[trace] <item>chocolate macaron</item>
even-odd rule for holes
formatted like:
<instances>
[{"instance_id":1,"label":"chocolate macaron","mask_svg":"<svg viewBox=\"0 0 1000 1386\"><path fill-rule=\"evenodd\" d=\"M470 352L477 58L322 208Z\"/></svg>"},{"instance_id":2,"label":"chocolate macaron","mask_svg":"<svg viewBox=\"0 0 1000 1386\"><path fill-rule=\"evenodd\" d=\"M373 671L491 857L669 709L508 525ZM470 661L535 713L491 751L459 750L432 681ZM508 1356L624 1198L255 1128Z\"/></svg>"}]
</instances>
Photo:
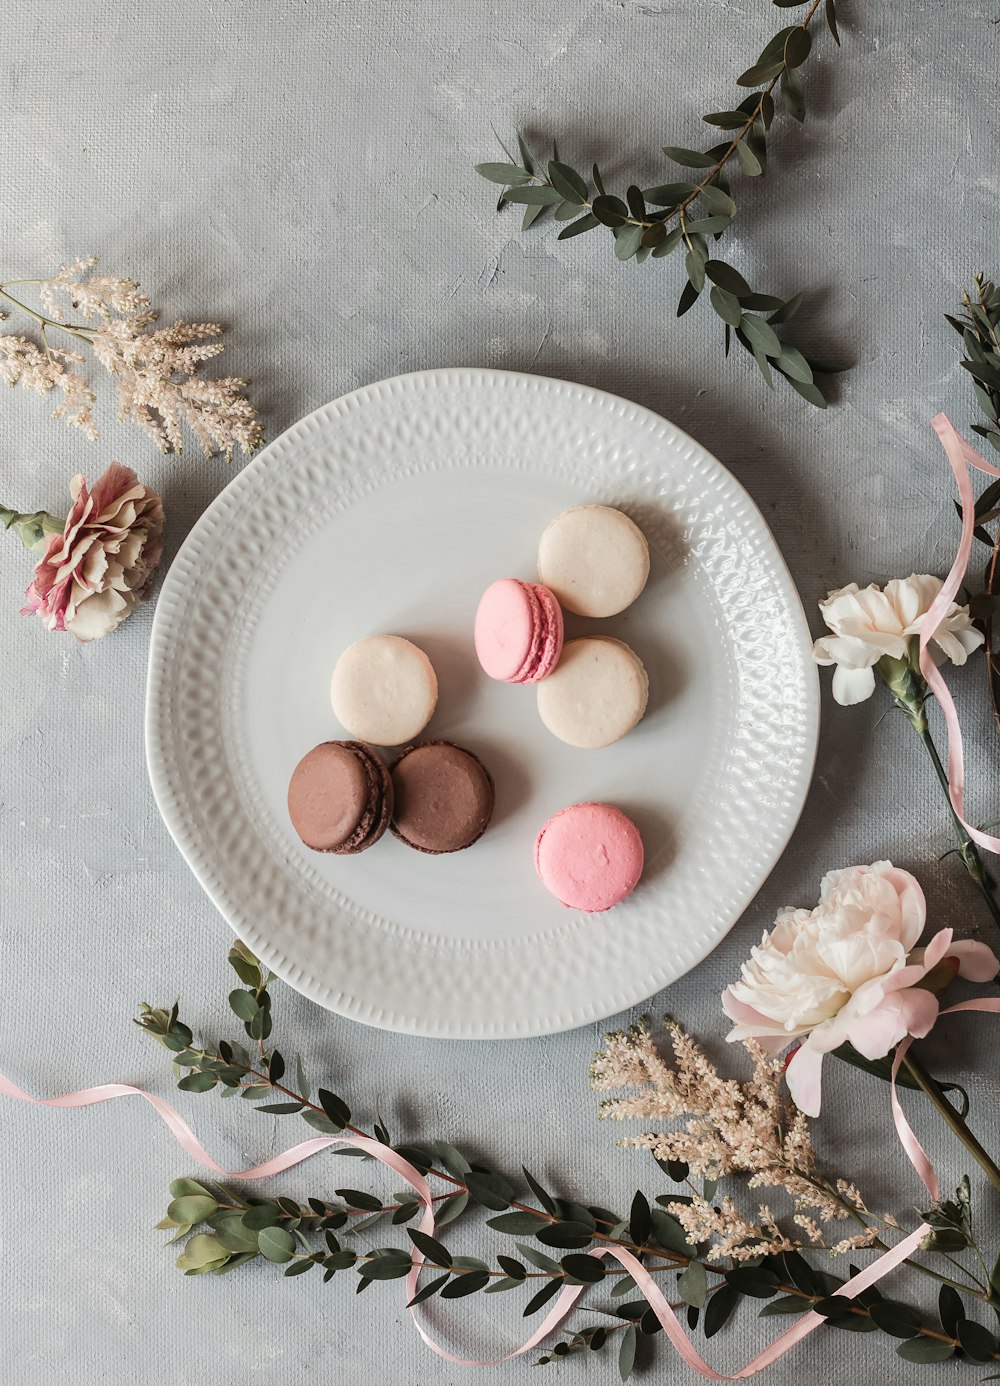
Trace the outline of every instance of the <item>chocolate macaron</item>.
<instances>
[{"instance_id":1,"label":"chocolate macaron","mask_svg":"<svg viewBox=\"0 0 1000 1386\"><path fill-rule=\"evenodd\" d=\"M293 827L305 845L315 851L340 855L353 855L365 850L381 838L389 823L393 806L393 785L387 767L368 747L358 741L332 741L319 744L299 762L291 777L288 792L288 811Z\"/></svg>"},{"instance_id":2,"label":"chocolate macaron","mask_svg":"<svg viewBox=\"0 0 1000 1386\"><path fill-rule=\"evenodd\" d=\"M495 797L492 777L479 759L469 751L445 741L427 741L408 747L392 766L394 808L390 827L394 835L407 845L428 854L444 854L468 848L482 836L492 816Z\"/></svg>"}]
</instances>

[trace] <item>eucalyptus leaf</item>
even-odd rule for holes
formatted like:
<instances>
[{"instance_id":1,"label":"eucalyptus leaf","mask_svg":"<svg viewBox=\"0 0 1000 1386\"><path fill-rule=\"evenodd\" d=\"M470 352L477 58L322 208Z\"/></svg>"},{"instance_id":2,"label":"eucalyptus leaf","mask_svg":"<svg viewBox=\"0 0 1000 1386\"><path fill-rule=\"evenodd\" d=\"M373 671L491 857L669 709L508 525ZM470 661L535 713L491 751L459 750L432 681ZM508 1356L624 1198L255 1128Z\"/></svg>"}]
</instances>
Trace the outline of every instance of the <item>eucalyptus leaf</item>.
<instances>
[{"instance_id":1,"label":"eucalyptus leaf","mask_svg":"<svg viewBox=\"0 0 1000 1386\"><path fill-rule=\"evenodd\" d=\"M713 185L709 185L702 189L699 195L704 205L709 212L731 219L736 213L736 204L728 194Z\"/></svg>"},{"instance_id":2,"label":"eucalyptus leaf","mask_svg":"<svg viewBox=\"0 0 1000 1386\"><path fill-rule=\"evenodd\" d=\"M691 183L675 182L656 186L642 190L644 199L649 205L663 207L673 207L695 192L695 185Z\"/></svg>"},{"instance_id":3,"label":"eucalyptus leaf","mask_svg":"<svg viewBox=\"0 0 1000 1386\"><path fill-rule=\"evenodd\" d=\"M618 1363L619 1375L622 1382L626 1382L631 1374L634 1367L637 1343L637 1331L634 1325L630 1325L624 1332L619 1349Z\"/></svg>"},{"instance_id":4,"label":"eucalyptus leaf","mask_svg":"<svg viewBox=\"0 0 1000 1386\"><path fill-rule=\"evenodd\" d=\"M502 1214L487 1220L487 1225L495 1230L512 1235L533 1235L544 1224L544 1220L531 1214L516 1211Z\"/></svg>"},{"instance_id":5,"label":"eucalyptus leaf","mask_svg":"<svg viewBox=\"0 0 1000 1386\"><path fill-rule=\"evenodd\" d=\"M465 1191L448 1199L438 1206L438 1210L435 1219L438 1229L454 1221L465 1211L469 1204L469 1196Z\"/></svg>"},{"instance_id":6,"label":"eucalyptus leaf","mask_svg":"<svg viewBox=\"0 0 1000 1386\"><path fill-rule=\"evenodd\" d=\"M780 58L762 59L741 74L737 79L737 85L745 87L756 87L761 86L777 75L783 70L784 64Z\"/></svg>"},{"instance_id":7,"label":"eucalyptus leaf","mask_svg":"<svg viewBox=\"0 0 1000 1386\"><path fill-rule=\"evenodd\" d=\"M548 175L550 183L561 195L565 201L580 204L588 200L590 190L587 183L577 171L564 163L554 160L548 164Z\"/></svg>"},{"instance_id":8,"label":"eucalyptus leaf","mask_svg":"<svg viewBox=\"0 0 1000 1386\"><path fill-rule=\"evenodd\" d=\"M231 1253L258 1252L258 1234L246 1227L239 1212L231 1211L212 1220L215 1234L222 1246Z\"/></svg>"},{"instance_id":9,"label":"eucalyptus leaf","mask_svg":"<svg viewBox=\"0 0 1000 1386\"><path fill-rule=\"evenodd\" d=\"M229 1253L214 1234L200 1233L190 1238L176 1262L178 1268L187 1271L195 1271L205 1269L220 1264L228 1259Z\"/></svg>"},{"instance_id":10,"label":"eucalyptus leaf","mask_svg":"<svg viewBox=\"0 0 1000 1386\"><path fill-rule=\"evenodd\" d=\"M738 1306L742 1298L741 1292L727 1284L713 1292L706 1305L704 1319L704 1330L706 1338L710 1338L720 1331Z\"/></svg>"},{"instance_id":11,"label":"eucalyptus leaf","mask_svg":"<svg viewBox=\"0 0 1000 1386\"><path fill-rule=\"evenodd\" d=\"M686 223L687 231L692 234L714 234L725 230L729 223L731 217L719 215L696 219Z\"/></svg>"},{"instance_id":12,"label":"eucalyptus leaf","mask_svg":"<svg viewBox=\"0 0 1000 1386\"><path fill-rule=\"evenodd\" d=\"M524 1317L530 1316L543 1307L563 1286L565 1282L560 1278L555 1278L543 1285L531 1298L525 1306L523 1312Z\"/></svg>"},{"instance_id":13,"label":"eucalyptus leaf","mask_svg":"<svg viewBox=\"0 0 1000 1386\"><path fill-rule=\"evenodd\" d=\"M284 1265L285 1261L290 1261L295 1251L295 1237L283 1227L267 1227L260 1229L258 1236L258 1250L267 1261L273 1261L277 1265Z\"/></svg>"},{"instance_id":14,"label":"eucalyptus leaf","mask_svg":"<svg viewBox=\"0 0 1000 1386\"><path fill-rule=\"evenodd\" d=\"M605 195L596 197L592 204L592 212L602 224L613 228L626 224L628 217L628 207L619 198Z\"/></svg>"},{"instance_id":15,"label":"eucalyptus leaf","mask_svg":"<svg viewBox=\"0 0 1000 1386\"><path fill-rule=\"evenodd\" d=\"M527 170L512 163L494 162L486 162L475 165L475 170L482 177L494 183L509 186L513 186L524 183L530 180L532 175Z\"/></svg>"},{"instance_id":16,"label":"eucalyptus leaf","mask_svg":"<svg viewBox=\"0 0 1000 1386\"><path fill-rule=\"evenodd\" d=\"M183 1196L173 1200L168 1207L167 1215L177 1223L197 1224L204 1221L217 1211L219 1205L215 1197L205 1194Z\"/></svg>"},{"instance_id":17,"label":"eucalyptus leaf","mask_svg":"<svg viewBox=\"0 0 1000 1386\"><path fill-rule=\"evenodd\" d=\"M212 1197L211 1191L203 1184L188 1178L180 1178L175 1180L170 1184L169 1189L172 1198L179 1198L190 1195L199 1195Z\"/></svg>"},{"instance_id":18,"label":"eucalyptus leaf","mask_svg":"<svg viewBox=\"0 0 1000 1386\"><path fill-rule=\"evenodd\" d=\"M693 305L696 301L700 291L689 280L682 289L676 313L677 318L682 317Z\"/></svg>"},{"instance_id":19,"label":"eucalyptus leaf","mask_svg":"<svg viewBox=\"0 0 1000 1386\"><path fill-rule=\"evenodd\" d=\"M599 219L591 211L582 216L560 231L558 239L565 240L595 228L600 224Z\"/></svg>"},{"instance_id":20,"label":"eucalyptus leaf","mask_svg":"<svg viewBox=\"0 0 1000 1386\"><path fill-rule=\"evenodd\" d=\"M229 994L229 1004L234 1013L245 1022L251 1022L259 1011L260 1007L256 998L251 992L240 989L236 989Z\"/></svg>"},{"instance_id":21,"label":"eucalyptus leaf","mask_svg":"<svg viewBox=\"0 0 1000 1386\"><path fill-rule=\"evenodd\" d=\"M784 51L784 64L787 69L794 69L802 65L808 57L812 47L812 38L809 30L801 26L796 26L789 32L785 42Z\"/></svg>"},{"instance_id":22,"label":"eucalyptus leaf","mask_svg":"<svg viewBox=\"0 0 1000 1386\"><path fill-rule=\"evenodd\" d=\"M195 1072L187 1075L178 1081L177 1086L179 1090L187 1092L201 1093L209 1091L217 1085L217 1079L212 1073Z\"/></svg>"},{"instance_id":23,"label":"eucalyptus leaf","mask_svg":"<svg viewBox=\"0 0 1000 1386\"><path fill-rule=\"evenodd\" d=\"M963 1317L957 1324L955 1336L957 1336L963 1351L972 1361L983 1363L991 1361L998 1348L997 1338L977 1322Z\"/></svg>"},{"instance_id":24,"label":"eucalyptus leaf","mask_svg":"<svg viewBox=\"0 0 1000 1386\"><path fill-rule=\"evenodd\" d=\"M762 319L751 314L747 314L743 317L741 326L749 341L768 357L775 359L781 358L784 354L785 348L772 328Z\"/></svg>"},{"instance_id":25,"label":"eucalyptus leaf","mask_svg":"<svg viewBox=\"0 0 1000 1386\"><path fill-rule=\"evenodd\" d=\"M716 284L712 284L712 291L709 296L712 306L721 319L731 327L738 327L743 320L743 312L738 298L722 289Z\"/></svg>"},{"instance_id":26,"label":"eucalyptus leaf","mask_svg":"<svg viewBox=\"0 0 1000 1386\"><path fill-rule=\"evenodd\" d=\"M508 202L521 202L533 207L553 207L564 200L562 194L551 188L534 184L526 184L522 187L508 189L506 196Z\"/></svg>"},{"instance_id":27,"label":"eucalyptus leaf","mask_svg":"<svg viewBox=\"0 0 1000 1386\"><path fill-rule=\"evenodd\" d=\"M780 87L783 104L789 115L800 123L805 120L805 96L803 84L797 71L789 68L782 75Z\"/></svg>"},{"instance_id":28,"label":"eucalyptus leaf","mask_svg":"<svg viewBox=\"0 0 1000 1386\"><path fill-rule=\"evenodd\" d=\"M829 30L834 40L839 48L841 42L838 29L835 4L835 0L826 0L825 7L825 15Z\"/></svg>"},{"instance_id":29,"label":"eucalyptus leaf","mask_svg":"<svg viewBox=\"0 0 1000 1386\"><path fill-rule=\"evenodd\" d=\"M492 1210L505 1210L514 1196L514 1190L507 1180L497 1173L471 1171L464 1176L467 1190L472 1200Z\"/></svg>"},{"instance_id":30,"label":"eucalyptus leaf","mask_svg":"<svg viewBox=\"0 0 1000 1386\"><path fill-rule=\"evenodd\" d=\"M602 1282L605 1277L605 1269L601 1260L593 1256L582 1254L570 1254L561 1258L561 1267L568 1279L579 1284L592 1284Z\"/></svg>"},{"instance_id":31,"label":"eucalyptus leaf","mask_svg":"<svg viewBox=\"0 0 1000 1386\"><path fill-rule=\"evenodd\" d=\"M934 1339L919 1337L901 1343L896 1350L898 1355L908 1361L918 1363L928 1363L945 1361L954 1355L954 1349L950 1344Z\"/></svg>"},{"instance_id":32,"label":"eucalyptus leaf","mask_svg":"<svg viewBox=\"0 0 1000 1386\"><path fill-rule=\"evenodd\" d=\"M679 1278L677 1288L682 1299L689 1305L699 1308L705 1307L708 1296L708 1286L706 1268L701 1262L692 1260Z\"/></svg>"},{"instance_id":33,"label":"eucalyptus leaf","mask_svg":"<svg viewBox=\"0 0 1000 1386\"><path fill-rule=\"evenodd\" d=\"M795 348L788 344L782 344L780 354L777 359L778 368L790 379L801 383L810 383L813 378L812 371L804 356Z\"/></svg>"},{"instance_id":34,"label":"eucalyptus leaf","mask_svg":"<svg viewBox=\"0 0 1000 1386\"><path fill-rule=\"evenodd\" d=\"M712 154L676 146L664 146L663 151L672 161L684 167L701 168L708 168L713 166L717 160Z\"/></svg>"},{"instance_id":35,"label":"eucalyptus leaf","mask_svg":"<svg viewBox=\"0 0 1000 1386\"><path fill-rule=\"evenodd\" d=\"M619 228L615 240L614 252L617 259L624 261L629 259L636 254L640 247L644 227L632 225L624 225Z\"/></svg>"},{"instance_id":36,"label":"eucalyptus leaf","mask_svg":"<svg viewBox=\"0 0 1000 1386\"><path fill-rule=\"evenodd\" d=\"M737 157L741 170L749 176L760 176L764 170L763 165L756 153L751 147L746 139L737 145Z\"/></svg>"},{"instance_id":37,"label":"eucalyptus leaf","mask_svg":"<svg viewBox=\"0 0 1000 1386\"><path fill-rule=\"evenodd\" d=\"M746 122L746 113L737 110L733 111L720 111L707 114L702 117L703 121L718 127L731 130L741 128Z\"/></svg>"},{"instance_id":38,"label":"eucalyptus leaf","mask_svg":"<svg viewBox=\"0 0 1000 1386\"><path fill-rule=\"evenodd\" d=\"M759 1312L759 1317L800 1315L810 1310L812 1306L809 1299L803 1296L787 1295L766 1303Z\"/></svg>"}]
</instances>

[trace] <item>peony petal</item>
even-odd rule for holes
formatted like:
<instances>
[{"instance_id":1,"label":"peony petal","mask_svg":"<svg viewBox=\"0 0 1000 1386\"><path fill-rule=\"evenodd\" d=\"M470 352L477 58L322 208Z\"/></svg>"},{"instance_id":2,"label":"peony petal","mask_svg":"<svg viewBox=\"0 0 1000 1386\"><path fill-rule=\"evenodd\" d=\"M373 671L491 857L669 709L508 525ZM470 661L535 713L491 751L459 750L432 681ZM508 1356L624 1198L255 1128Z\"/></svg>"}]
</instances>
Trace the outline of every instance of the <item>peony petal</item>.
<instances>
[{"instance_id":1,"label":"peony petal","mask_svg":"<svg viewBox=\"0 0 1000 1386\"><path fill-rule=\"evenodd\" d=\"M903 930L901 941L907 952L914 947L923 931L926 921L926 899L918 880L910 873L887 862L876 865L885 868L883 875L892 884L898 895Z\"/></svg>"},{"instance_id":2,"label":"peony petal","mask_svg":"<svg viewBox=\"0 0 1000 1386\"><path fill-rule=\"evenodd\" d=\"M959 966L959 976L972 981L982 983L990 981L1000 972L1000 962L988 946L979 942L967 940L950 943L947 956L958 958Z\"/></svg>"},{"instance_id":3,"label":"peony petal","mask_svg":"<svg viewBox=\"0 0 1000 1386\"><path fill-rule=\"evenodd\" d=\"M795 1105L807 1116L818 1117L821 1109L821 1079L823 1054L811 1048L807 1041L793 1055L786 1068L786 1082Z\"/></svg>"}]
</instances>

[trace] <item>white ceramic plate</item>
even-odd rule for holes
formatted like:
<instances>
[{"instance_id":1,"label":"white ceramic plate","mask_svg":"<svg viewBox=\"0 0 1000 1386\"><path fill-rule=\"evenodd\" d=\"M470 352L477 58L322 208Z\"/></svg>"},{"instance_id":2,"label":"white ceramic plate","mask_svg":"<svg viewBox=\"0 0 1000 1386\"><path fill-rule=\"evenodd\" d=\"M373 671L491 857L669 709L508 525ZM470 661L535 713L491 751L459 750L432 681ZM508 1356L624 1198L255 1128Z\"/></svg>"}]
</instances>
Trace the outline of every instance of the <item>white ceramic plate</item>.
<instances>
[{"instance_id":1,"label":"white ceramic plate","mask_svg":"<svg viewBox=\"0 0 1000 1386\"><path fill-rule=\"evenodd\" d=\"M807 626L793 583L763 519L741 486L708 452L665 420L630 402L574 384L506 372L456 369L416 373L372 385L328 404L290 428L233 480L192 529L163 583L153 628L147 698L147 756L154 793L168 828L205 890L242 939L286 982L335 1012L374 1025L427 1036L508 1037L555 1032L611 1015L653 994L688 971L724 937L778 859L797 821L811 777L818 729L818 694ZM286 782L299 757L319 741L343 736L327 701L331 667L346 644L373 632L401 633L426 648L438 671L442 697L427 734L468 745L491 767L498 787L495 820L481 842L465 852L433 858L410 850L390 836L357 858L317 855L302 847L286 819ZM650 671L651 695L646 718L628 738L599 752L570 749L542 728L532 689L492 683L478 668L470 636L479 595L497 576L533 577L537 536L557 511L586 501L619 505L643 527L653 552L649 585L632 609L606 622L568 618L570 634L600 631L632 642ZM647 869L632 898L602 916L571 912L545 893L532 867L538 827L557 809L579 800L610 800L634 816L646 843Z\"/></svg>"}]
</instances>

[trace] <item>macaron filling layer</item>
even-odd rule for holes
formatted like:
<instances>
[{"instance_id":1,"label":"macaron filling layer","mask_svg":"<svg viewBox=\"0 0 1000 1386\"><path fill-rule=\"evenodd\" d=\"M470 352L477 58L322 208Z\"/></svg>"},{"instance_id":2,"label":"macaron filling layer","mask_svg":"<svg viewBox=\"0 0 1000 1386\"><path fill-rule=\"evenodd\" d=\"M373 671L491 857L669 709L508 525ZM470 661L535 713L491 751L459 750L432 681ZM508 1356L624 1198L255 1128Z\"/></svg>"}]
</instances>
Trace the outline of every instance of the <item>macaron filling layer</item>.
<instances>
[{"instance_id":1,"label":"macaron filling layer","mask_svg":"<svg viewBox=\"0 0 1000 1386\"><path fill-rule=\"evenodd\" d=\"M538 834L535 845L535 865L538 876L549 891L567 907L587 912L604 912L629 897L641 877L644 861L643 843L636 825L620 810L610 804L586 802L569 806L551 817Z\"/></svg>"},{"instance_id":2,"label":"macaron filling layer","mask_svg":"<svg viewBox=\"0 0 1000 1386\"><path fill-rule=\"evenodd\" d=\"M392 784L387 768L367 747L358 742L336 741L322 743L302 758L291 775L288 793L288 812L293 827L305 845L315 851L340 855L357 854L377 842L388 826L393 800Z\"/></svg>"},{"instance_id":3,"label":"macaron filling layer","mask_svg":"<svg viewBox=\"0 0 1000 1386\"><path fill-rule=\"evenodd\" d=\"M395 803L391 826L392 833L407 845L427 854L437 855L462 850L474 844L484 833L492 817L495 795L492 777L481 761L471 752L446 741L428 741L407 749L391 768Z\"/></svg>"}]
</instances>

